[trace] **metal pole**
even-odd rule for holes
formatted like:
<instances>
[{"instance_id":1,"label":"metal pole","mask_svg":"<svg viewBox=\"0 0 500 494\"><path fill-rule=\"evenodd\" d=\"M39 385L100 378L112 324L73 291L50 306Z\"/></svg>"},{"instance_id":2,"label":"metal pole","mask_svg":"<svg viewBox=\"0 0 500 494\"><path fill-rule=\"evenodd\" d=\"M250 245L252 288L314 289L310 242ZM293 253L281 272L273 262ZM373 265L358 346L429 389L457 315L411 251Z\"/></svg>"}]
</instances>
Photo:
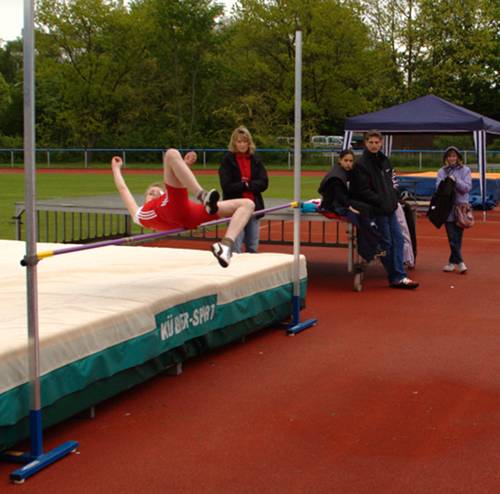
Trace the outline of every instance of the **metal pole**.
<instances>
[{"instance_id":1,"label":"metal pole","mask_svg":"<svg viewBox=\"0 0 500 494\"><path fill-rule=\"evenodd\" d=\"M24 11L23 51L24 67L24 140L25 182L26 230L26 256L33 261L36 257L36 249L37 227L35 219L36 198L35 181L35 105L34 82L34 0L25 0ZM42 444L40 376L38 309L37 270L36 262L31 262L27 267L27 304L30 384L30 418L31 452L32 456L39 456L43 450Z\"/></svg>"},{"instance_id":2,"label":"metal pole","mask_svg":"<svg viewBox=\"0 0 500 494\"><path fill-rule=\"evenodd\" d=\"M28 344L30 403L29 419L30 441L30 454L13 455L5 454L1 458L26 464L23 467L12 472L9 477L15 482L22 482L27 478L66 455L78 447L78 443L74 441L68 441L47 453L43 453L40 379L40 353L38 319L37 259L36 254L37 228L35 216L36 212L35 169L35 101L34 81L35 77L34 68L34 0L24 0L23 58L24 70L24 144L26 231L27 304Z\"/></svg>"},{"instance_id":3,"label":"metal pole","mask_svg":"<svg viewBox=\"0 0 500 494\"><path fill-rule=\"evenodd\" d=\"M295 40L295 100L294 117L295 121L294 126L294 201L300 203L301 197L301 115L302 83L302 31L297 29ZM300 207L294 210L294 229L293 244L294 266L294 284L293 293L294 297L300 297L300 275L299 271L300 261ZM294 314L294 322L299 320L298 314Z\"/></svg>"},{"instance_id":4,"label":"metal pole","mask_svg":"<svg viewBox=\"0 0 500 494\"><path fill-rule=\"evenodd\" d=\"M294 202L300 206L294 209L294 217L293 254L294 258L293 269L293 275L292 322L288 329L288 333L292 335L297 333L314 325L317 320L310 320L300 323L300 316L300 226L301 218L300 214L301 188L301 113L302 87L302 31L298 28L295 35L295 107L294 140Z\"/></svg>"}]
</instances>

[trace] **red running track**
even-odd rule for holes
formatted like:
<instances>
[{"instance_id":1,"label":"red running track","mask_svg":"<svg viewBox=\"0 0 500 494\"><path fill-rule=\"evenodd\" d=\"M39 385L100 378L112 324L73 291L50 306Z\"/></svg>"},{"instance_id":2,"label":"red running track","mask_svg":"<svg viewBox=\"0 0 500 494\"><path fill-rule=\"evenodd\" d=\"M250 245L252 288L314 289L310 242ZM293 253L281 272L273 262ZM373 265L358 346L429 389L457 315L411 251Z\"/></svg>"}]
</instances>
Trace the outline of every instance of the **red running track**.
<instances>
[{"instance_id":1,"label":"red running track","mask_svg":"<svg viewBox=\"0 0 500 494\"><path fill-rule=\"evenodd\" d=\"M418 221L419 252L417 269L411 274L423 284L414 292L388 289L380 266L369 265L363 293L352 292L352 278L345 270L345 250L306 247L310 282L304 318L318 317L319 325L291 338L278 329L265 330L246 340L185 364L184 374L177 377L161 376L97 407L96 420L74 419L52 429L45 436L47 449L69 438L81 441L80 451L41 472L19 487L8 484L8 475L14 466L0 463L0 493L171 493L414 494L474 494L497 493L500 486L500 317L498 284L500 277L500 211L495 211L465 234L464 254L471 271L465 276L440 272L448 257L444 232L436 230L424 218Z\"/></svg>"}]
</instances>

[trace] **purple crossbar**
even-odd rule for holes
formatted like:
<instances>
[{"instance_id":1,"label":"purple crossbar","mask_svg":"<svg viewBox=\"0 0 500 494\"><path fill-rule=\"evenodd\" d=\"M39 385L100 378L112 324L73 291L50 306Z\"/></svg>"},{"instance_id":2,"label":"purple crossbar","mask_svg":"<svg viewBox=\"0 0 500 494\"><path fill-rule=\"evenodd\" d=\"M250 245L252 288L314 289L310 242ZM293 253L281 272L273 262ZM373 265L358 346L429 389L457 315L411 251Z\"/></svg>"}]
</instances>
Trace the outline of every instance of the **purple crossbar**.
<instances>
[{"instance_id":1,"label":"purple crossbar","mask_svg":"<svg viewBox=\"0 0 500 494\"><path fill-rule=\"evenodd\" d=\"M109 246L116 245L133 244L139 242L144 242L183 232L190 230L183 228L177 228L161 232L143 234L111 240L103 241L59 249L52 251L50 257L57 255L104 247ZM266 213L291 207L293 203L288 203L286 204L272 207L254 212L252 215ZM206 222L201 224L198 228L204 227L208 227L228 222L232 219L228 217Z\"/></svg>"}]
</instances>

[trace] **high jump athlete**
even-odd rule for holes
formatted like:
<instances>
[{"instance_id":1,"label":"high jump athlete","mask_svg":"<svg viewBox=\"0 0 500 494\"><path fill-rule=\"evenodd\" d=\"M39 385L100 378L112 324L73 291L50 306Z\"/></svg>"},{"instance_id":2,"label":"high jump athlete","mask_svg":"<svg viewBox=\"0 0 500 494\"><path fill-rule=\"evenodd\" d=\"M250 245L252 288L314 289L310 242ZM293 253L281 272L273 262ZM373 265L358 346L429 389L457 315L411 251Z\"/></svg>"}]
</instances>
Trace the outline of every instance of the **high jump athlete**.
<instances>
[{"instance_id":1,"label":"high jump athlete","mask_svg":"<svg viewBox=\"0 0 500 494\"><path fill-rule=\"evenodd\" d=\"M215 242L211 248L214 255L222 267L229 267L234 241L249 220L254 210L254 204L251 200L243 198L220 201L218 191L214 189L207 191L202 188L190 168L196 160L196 153L190 152L183 158L177 149L169 149L164 153L163 166L163 184L153 184L148 187L145 193L145 203L140 208L129 190L122 175L123 159L117 156L112 158L111 165L115 184L122 200L135 223L158 232L178 228L195 229L202 223L222 217L231 217L224 238L219 242ZM195 202L189 199L188 193L194 195L199 202Z\"/></svg>"}]
</instances>

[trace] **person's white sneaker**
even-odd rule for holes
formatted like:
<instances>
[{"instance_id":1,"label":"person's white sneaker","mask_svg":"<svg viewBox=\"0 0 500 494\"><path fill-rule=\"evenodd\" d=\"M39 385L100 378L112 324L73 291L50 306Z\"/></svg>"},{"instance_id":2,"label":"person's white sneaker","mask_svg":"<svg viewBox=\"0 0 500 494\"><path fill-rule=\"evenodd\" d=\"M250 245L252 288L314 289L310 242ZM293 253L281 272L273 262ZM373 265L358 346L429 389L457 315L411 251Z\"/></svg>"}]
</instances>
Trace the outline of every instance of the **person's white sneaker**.
<instances>
[{"instance_id":1,"label":"person's white sneaker","mask_svg":"<svg viewBox=\"0 0 500 494\"><path fill-rule=\"evenodd\" d=\"M453 272L455 269L455 264L451 263L449 263L443 267L443 271L446 272Z\"/></svg>"},{"instance_id":2,"label":"person's white sneaker","mask_svg":"<svg viewBox=\"0 0 500 494\"><path fill-rule=\"evenodd\" d=\"M217 259L220 265L225 268L229 266L232 254L230 246L225 245L220 242L215 242L211 248L214 255Z\"/></svg>"},{"instance_id":3,"label":"person's white sneaker","mask_svg":"<svg viewBox=\"0 0 500 494\"><path fill-rule=\"evenodd\" d=\"M458 271L460 274L464 274L466 273L468 268L467 267L464 262L462 262L458 264Z\"/></svg>"}]
</instances>

